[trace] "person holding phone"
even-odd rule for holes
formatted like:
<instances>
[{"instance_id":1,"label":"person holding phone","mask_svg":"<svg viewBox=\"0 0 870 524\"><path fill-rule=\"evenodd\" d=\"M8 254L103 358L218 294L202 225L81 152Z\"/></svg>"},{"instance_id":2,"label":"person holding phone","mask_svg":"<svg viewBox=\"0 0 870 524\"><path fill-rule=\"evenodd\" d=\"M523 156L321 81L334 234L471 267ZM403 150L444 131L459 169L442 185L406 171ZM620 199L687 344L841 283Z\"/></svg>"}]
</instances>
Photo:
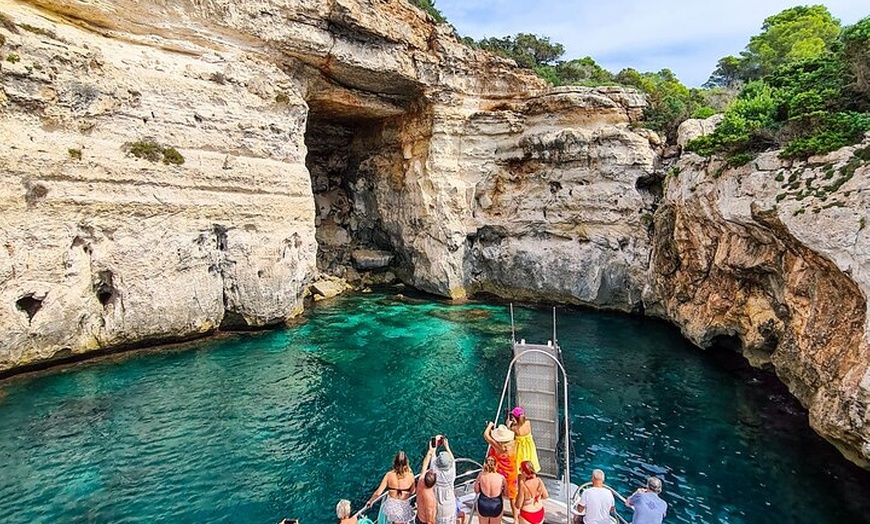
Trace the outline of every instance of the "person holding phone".
<instances>
[{"instance_id":1,"label":"person holding phone","mask_svg":"<svg viewBox=\"0 0 870 524\"><path fill-rule=\"evenodd\" d=\"M437 437L432 437L429 442L429 446L421 467L421 475L417 483L417 511L415 519L415 524L435 524L436 520L436 500L433 487L436 485L436 476L435 472L429 469L431 461L434 456L438 443Z\"/></svg>"},{"instance_id":2,"label":"person holding phone","mask_svg":"<svg viewBox=\"0 0 870 524\"><path fill-rule=\"evenodd\" d=\"M436 435L429 444L444 445L444 450L439 452L430 469L435 472L436 478L434 489L436 504L436 524L456 524L457 508L454 486L456 475L455 459L449 444L449 440L442 435Z\"/></svg>"}]
</instances>

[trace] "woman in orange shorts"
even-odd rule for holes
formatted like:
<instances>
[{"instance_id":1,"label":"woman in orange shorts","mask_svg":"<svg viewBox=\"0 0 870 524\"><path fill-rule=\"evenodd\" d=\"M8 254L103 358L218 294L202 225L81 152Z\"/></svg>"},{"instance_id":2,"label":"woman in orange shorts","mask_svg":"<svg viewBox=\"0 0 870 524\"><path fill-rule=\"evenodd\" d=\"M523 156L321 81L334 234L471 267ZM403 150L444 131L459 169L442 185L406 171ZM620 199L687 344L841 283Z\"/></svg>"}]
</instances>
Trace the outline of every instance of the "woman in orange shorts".
<instances>
[{"instance_id":1,"label":"woman in orange shorts","mask_svg":"<svg viewBox=\"0 0 870 524\"><path fill-rule=\"evenodd\" d=\"M516 452L514 441L514 433L503 424L495 428L492 422L488 423L483 435L490 447L487 455L495 458L497 465L497 472L505 478L505 495L509 498L512 514L516 517L518 513L515 502L517 495L517 475Z\"/></svg>"}]
</instances>

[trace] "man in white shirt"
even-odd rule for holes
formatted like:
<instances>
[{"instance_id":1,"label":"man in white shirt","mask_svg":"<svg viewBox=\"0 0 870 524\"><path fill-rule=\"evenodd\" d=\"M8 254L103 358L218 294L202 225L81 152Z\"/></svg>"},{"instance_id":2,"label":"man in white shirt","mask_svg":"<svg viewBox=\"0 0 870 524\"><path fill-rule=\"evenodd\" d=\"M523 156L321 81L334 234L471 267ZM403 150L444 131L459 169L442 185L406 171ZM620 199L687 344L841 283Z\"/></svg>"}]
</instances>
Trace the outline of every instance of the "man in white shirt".
<instances>
[{"instance_id":1,"label":"man in white shirt","mask_svg":"<svg viewBox=\"0 0 870 524\"><path fill-rule=\"evenodd\" d=\"M583 524L611 524L610 514L615 511L614 506L614 498L612 493L608 488L604 487L605 475L603 471L599 469L595 469L592 474L592 487L585 490L582 494L576 509L581 512L585 511L585 515L582 520Z\"/></svg>"}]
</instances>

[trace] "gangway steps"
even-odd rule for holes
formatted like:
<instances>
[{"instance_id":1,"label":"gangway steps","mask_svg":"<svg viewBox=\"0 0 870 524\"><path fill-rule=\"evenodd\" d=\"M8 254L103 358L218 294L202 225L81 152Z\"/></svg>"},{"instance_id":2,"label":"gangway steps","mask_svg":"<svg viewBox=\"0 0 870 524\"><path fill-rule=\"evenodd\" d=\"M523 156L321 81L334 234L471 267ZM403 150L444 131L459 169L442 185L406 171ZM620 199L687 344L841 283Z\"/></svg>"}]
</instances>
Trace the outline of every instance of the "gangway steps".
<instances>
[{"instance_id":1,"label":"gangway steps","mask_svg":"<svg viewBox=\"0 0 870 524\"><path fill-rule=\"evenodd\" d=\"M532 422L533 434L538 451L538 457L541 467L541 476L557 477L559 473L555 450L558 442L558 397L557 370L555 362L546 356L533 352L521 356L516 362L514 369L517 404L523 407L526 417ZM551 344L527 344L523 342L513 344L514 357L520 356L524 352L532 349L545 352L558 358L558 348Z\"/></svg>"}]
</instances>

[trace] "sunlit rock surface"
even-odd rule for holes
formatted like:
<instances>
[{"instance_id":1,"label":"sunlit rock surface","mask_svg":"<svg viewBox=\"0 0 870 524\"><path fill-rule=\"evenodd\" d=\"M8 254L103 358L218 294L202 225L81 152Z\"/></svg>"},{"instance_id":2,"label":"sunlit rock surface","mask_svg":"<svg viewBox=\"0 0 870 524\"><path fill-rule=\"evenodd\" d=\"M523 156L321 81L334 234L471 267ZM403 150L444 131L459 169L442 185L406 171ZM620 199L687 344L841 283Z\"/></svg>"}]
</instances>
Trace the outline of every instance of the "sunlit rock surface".
<instances>
[{"instance_id":1,"label":"sunlit rock surface","mask_svg":"<svg viewBox=\"0 0 870 524\"><path fill-rule=\"evenodd\" d=\"M639 125L646 102L636 91L613 87L548 89L539 78L508 61L462 46L450 30L402 0L138 2L0 1L0 55L0 311L0 372L87 352L197 336L219 329L279 324L300 311L309 285L325 273L355 279L358 266L374 269L370 282L402 282L455 299L478 292L655 314L672 320L698 345L740 350L758 365L770 365L810 411L812 425L858 463L869 458L867 281L867 163L854 163L856 147L794 167L767 153L745 168L729 170L686 154L663 186L662 139ZM685 125L682 142L713 129L709 120ZM379 253L362 263L354 253Z\"/></svg>"},{"instance_id":2,"label":"sunlit rock surface","mask_svg":"<svg viewBox=\"0 0 870 524\"><path fill-rule=\"evenodd\" d=\"M668 178L666 195L655 220L655 247L650 271L651 291L647 297L647 310L675 321L689 338L703 347L740 351L756 366L770 365L798 399L809 409L811 425L853 460L866 467L870 462L870 331L866 302L870 287L870 182L870 139L863 144L796 164L778 159L773 151L736 170L689 155L680 160L679 175Z\"/></svg>"}]
</instances>

